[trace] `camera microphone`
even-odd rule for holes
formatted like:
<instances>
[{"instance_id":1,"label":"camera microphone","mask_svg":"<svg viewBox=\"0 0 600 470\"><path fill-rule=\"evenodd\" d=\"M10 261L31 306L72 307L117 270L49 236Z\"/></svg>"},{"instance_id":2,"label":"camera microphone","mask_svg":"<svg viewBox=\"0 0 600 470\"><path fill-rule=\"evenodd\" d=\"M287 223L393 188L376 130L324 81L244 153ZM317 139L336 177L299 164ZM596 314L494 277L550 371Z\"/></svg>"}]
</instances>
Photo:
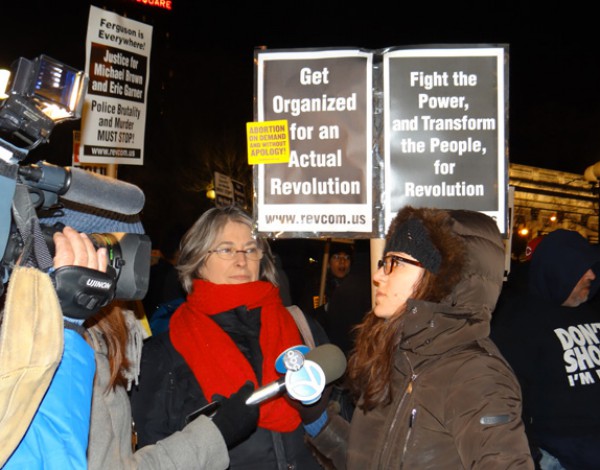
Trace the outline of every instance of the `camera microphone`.
<instances>
[{"instance_id":1,"label":"camera microphone","mask_svg":"<svg viewBox=\"0 0 600 470\"><path fill-rule=\"evenodd\" d=\"M41 161L34 165L19 167L19 175L26 180L28 185L47 192L45 197L47 197L46 206L54 204L59 196L68 201L104 210L126 215L134 215L142 211L145 201L145 196L142 190L133 184L110 177L73 167L64 168Z\"/></svg>"},{"instance_id":2,"label":"camera microphone","mask_svg":"<svg viewBox=\"0 0 600 470\"><path fill-rule=\"evenodd\" d=\"M132 184L120 180L73 167L67 167L67 170L71 173L70 184L66 192L60 196L66 200L97 208L115 212L126 215L134 215L140 212L143 208L145 201L145 196L142 190L138 187Z\"/></svg>"}]
</instances>

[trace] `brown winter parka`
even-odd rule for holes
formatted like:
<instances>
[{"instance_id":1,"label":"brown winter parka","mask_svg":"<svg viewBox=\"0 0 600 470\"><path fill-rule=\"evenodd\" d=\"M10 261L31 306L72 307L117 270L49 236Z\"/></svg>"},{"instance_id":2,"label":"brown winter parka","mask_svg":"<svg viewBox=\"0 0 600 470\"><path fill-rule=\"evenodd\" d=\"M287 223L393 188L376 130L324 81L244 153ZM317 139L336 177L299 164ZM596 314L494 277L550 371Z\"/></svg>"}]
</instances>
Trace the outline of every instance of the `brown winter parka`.
<instances>
[{"instance_id":1,"label":"brown winter parka","mask_svg":"<svg viewBox=\"0 0 600 470\"><path fill-rule=\"evenodd\" d=\"M403 339L395 355L395 365L392 375L392 403L366 412L357 406L350 424L337 415L332 416L320 434L308 441L339 470L396 469L412 470L443 469L534 469L521 417L521 390L514 373L489 337L491 316L503 282L504 268L504 246L496 225L491 219L470 211L448 211L452 219L452 231L464 240L465 255L459 281L439 303L409 300L405 318ZM444 238L444 233L431 234L435 244ZM422 221L427 226L427 210Z\"/></svg>"}]
</instances>

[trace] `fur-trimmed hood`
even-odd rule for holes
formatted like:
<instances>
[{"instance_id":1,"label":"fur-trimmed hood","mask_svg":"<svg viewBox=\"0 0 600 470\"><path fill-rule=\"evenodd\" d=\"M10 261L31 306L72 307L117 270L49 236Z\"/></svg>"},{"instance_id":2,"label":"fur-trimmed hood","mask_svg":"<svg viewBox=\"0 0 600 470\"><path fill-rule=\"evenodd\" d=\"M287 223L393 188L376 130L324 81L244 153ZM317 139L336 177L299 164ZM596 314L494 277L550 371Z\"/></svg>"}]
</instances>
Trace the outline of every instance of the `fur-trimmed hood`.
<instances>
[{"instance_id":1,"label":"fur-trimmed hood","mask_svg":"<svg viewBox=\"0 0 600 470\"><path fill-rule=\"evenodd\" d=\"M444 210L428 208L414 208L409 206L402 209L391 224L386 241L387 247L396 230L409 219L418 218L427 230L432 243L440 253L442 258L434 289L426 300L409 300L409 307L405 315L401 349L417 351L421 354L430 355L438 354L489 335L491 316L502 287L504 276L505 254L503 241L495 220L479 212L463 210Z\"/></svg>"}]
</instances>

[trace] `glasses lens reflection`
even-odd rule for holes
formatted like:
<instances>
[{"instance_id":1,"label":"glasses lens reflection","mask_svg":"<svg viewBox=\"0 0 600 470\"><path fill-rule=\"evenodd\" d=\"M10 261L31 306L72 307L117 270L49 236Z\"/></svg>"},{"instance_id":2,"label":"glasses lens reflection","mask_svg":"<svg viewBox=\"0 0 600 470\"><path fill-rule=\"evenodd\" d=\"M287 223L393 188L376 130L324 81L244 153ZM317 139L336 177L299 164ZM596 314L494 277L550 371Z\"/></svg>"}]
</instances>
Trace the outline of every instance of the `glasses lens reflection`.
<instances>
[{"instance_id":1,"label":"glasses lens reflection","mask_svg":"<svg viewBox=\"0 0 600 470\"><path fill-rule=\"evenodd\" d=\"M262 259L263 255L263 250L258 248L249 248L245 250L235 250L232 248L219 248L221 249L209 250L208 253L214 253L220 258L224 260L233 260L238 253L242 253L247 259L255 261Z\"/></svg>"}]
</instances>

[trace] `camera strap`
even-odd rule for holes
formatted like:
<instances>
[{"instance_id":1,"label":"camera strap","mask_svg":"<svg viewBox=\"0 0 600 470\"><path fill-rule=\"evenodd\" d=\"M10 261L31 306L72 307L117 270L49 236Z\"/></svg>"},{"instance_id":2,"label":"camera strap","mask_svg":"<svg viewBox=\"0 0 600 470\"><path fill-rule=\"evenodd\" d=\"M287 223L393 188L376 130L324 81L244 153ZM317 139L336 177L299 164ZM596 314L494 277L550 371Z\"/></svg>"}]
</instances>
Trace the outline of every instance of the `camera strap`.
<instances>
[{"instance_id":1,"label":"camera strap","mask_svg":"<svg viewBox=\"0 0 600 470\"><path fill-rule=\"evenodd\" d=\"M18 232L23 244L23 250L21 258L20 265L30 267L36 267L42 271L46 271L52 267L53 260L41 230L39 220L30 198L29 191L26 185L21 184L17 184L13 201L13 216Z\"/></svg>"},{"instance_id":2,"label":"camera strap","mask_svg":"<svg viewBox=\"0 0 600 470\"><path fill-rule=\"evenodd\" d=\"M0 158L0 193L2 196L0 199L0 260L4 257L5 250L10 236L12 205L18 174L18 166L13 164L9 165ZM4 283L8 279L3 279Z\"/></svg>"}]
</instances>

